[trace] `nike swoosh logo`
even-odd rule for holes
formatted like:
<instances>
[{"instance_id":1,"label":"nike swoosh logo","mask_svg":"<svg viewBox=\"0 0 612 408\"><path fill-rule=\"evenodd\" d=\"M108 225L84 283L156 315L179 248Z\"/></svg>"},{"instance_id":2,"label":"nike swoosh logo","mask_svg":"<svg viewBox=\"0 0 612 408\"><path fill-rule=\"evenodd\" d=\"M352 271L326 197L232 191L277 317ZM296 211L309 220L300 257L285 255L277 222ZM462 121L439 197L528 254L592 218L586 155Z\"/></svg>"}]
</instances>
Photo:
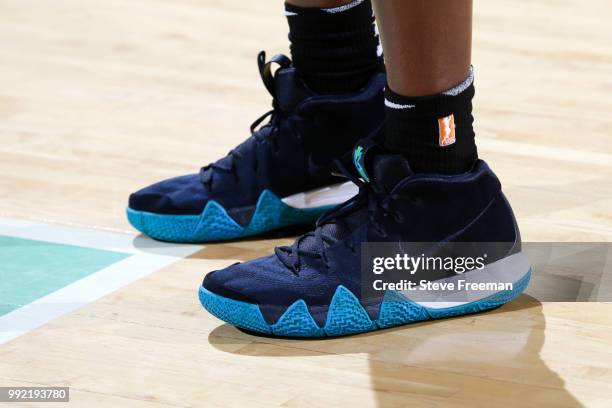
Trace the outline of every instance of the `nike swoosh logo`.
<instances>
[{"instance_id":1,"label":"nike swoosh logo","mask_svg":"<svg viewBox=\"0 0 612 408\"><path fill-rule=\"evenodd\" d=\"M387 99L385 99L385 106L386 106L393 109L402 109L400 110L407 109L411 109L416 108L416 105L403 105L392 102Z\"/></svg>"}]
</instances>

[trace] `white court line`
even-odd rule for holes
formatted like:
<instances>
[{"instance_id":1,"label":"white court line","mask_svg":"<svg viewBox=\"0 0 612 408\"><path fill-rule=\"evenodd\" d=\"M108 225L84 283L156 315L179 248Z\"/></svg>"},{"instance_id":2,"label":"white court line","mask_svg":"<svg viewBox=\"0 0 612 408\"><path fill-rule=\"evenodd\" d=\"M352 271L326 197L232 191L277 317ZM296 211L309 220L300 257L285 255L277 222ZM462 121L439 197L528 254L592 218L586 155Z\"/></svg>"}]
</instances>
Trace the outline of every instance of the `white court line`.
<instances>
[{"instance_id":1,"label":"white court line","mask_svg":"<svg viewBox=\"0 0 612 408\"><path fill-rule=\"evenodd\" d=\"M148 254L153 253L178 257L185 257L199 250L203 246L193 245L177 245L163 243L125 233L106 231L69 226L65 226L17 219L0 217L0 235L5 235L20 238L44 241L54 243L87 247L96 249L134 254Z\"/></svg>"},{"instance_id":2,"label":"white court line","mask_svg":"<svg viewBox=\"0 0 612 408\"><path fill-rule=\"evenodd\" d=\"M203 248L197 245L176 245L157 242L147 238L138 237L128 234L46 224L0 217L0 235L58 243L126 253L132 255L124 259L20 308L0 317L0 344L3 344L100 298L183 258Z\"/></svg>"}]
</instances>

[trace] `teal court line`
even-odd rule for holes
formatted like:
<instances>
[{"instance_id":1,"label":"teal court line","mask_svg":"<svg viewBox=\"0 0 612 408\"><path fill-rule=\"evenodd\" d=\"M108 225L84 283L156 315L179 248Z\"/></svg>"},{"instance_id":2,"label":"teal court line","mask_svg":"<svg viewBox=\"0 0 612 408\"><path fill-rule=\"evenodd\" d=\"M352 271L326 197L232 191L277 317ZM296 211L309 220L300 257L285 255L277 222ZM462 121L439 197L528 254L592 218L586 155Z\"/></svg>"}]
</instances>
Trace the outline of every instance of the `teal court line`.
<instances>
[{"instance_id":1,"label":"teal court line","mask_svg":"<svg viewBox=\"0 0 612 408\"><path fill-rule=\"evenodd\" d=\"M19 337L55 319L72 312L202 249L201 245L179 245L157 242L143 236L137 236L128 233L61 225L28 220L0 217L0 345Z\"/></svg>"},{"instance_id":2,"label":"teal court line","mask_svg":"<svg viewBox=\"0 0 612 408\"><path fill-rule=\"evenodd\" d=\"M122 260L126 259L131 254L83 247L0 235L0 317L12 311Z\"/></svg>"}]
</instances>

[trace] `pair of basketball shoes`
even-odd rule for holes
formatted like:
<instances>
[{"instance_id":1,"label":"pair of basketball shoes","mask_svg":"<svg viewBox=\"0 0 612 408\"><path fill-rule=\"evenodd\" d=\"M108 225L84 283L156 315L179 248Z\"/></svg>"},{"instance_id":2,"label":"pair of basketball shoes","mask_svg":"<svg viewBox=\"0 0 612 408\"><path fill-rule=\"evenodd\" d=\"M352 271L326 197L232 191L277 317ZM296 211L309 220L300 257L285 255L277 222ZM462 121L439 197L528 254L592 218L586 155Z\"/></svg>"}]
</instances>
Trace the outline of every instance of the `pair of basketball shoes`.
<instances>
[{"instance_id":1,"label":"pair of basketball shoes","mask_svg":"<svg viewBox=\"0 0 612 408\"><path fill-rule=\"evenodd\" d=\"M253 124L250 137L221 160L202 168L199 173L166 180L143 189L130 196L127 216L132 225L144 234L159 240L177 242L206 242L238 239L297 224L315 224L314 231L301 236L289 247L277 247L272 255L208 273L199 289L200 302L209 312L226 322L251 331L289 337L320 337L353 334L420 321L477 312L499 306L513 299L523 291L529 280L531 269L521 251L520 236L513 213L501 190L500 182L484 161L478 161L470 172L454 176L413 173L407 160L402 156L386 152L375 143L384 125L384 73L377 74L358 92L345 95L316 95L303 83L287 57L277 55L269 62L261 52L257 60L263 83L273 98L273 109ZM382 243L417 242L421 243L508 242L507 250L487 260L483 268L463 273L460 278L468 282L481 282L484 276L511 281L512 289L482 291L475 295L457 290L429 297L398 290L383 290L364 296L362 258L363 245L371 242ZM438 283L457 281L457 274L435 277ZM269 115L269 123L260 126Z\"/></svg>"}]
</instances>

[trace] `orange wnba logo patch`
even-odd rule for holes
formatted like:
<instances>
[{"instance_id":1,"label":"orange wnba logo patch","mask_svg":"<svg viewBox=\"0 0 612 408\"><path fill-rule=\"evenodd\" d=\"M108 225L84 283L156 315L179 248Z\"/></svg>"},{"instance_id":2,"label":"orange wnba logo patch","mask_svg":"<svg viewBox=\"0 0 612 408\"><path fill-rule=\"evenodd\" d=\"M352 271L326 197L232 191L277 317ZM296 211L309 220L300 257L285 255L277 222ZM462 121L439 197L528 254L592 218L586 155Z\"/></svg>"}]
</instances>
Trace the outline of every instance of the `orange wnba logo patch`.
<instances>
[{"instance_id":1,"label":"orange wnba logo patch","mask_svg":"<svg viewBox=\"0 0 612 408\"><path fill-rule=\"evenodd\" d=\"M443 147L451 145L456 142L455 128L455 124L454 115L450 114L452 115L442 118L438 119L439 125L439 145Z\"/></svg>"}]
</instances>

